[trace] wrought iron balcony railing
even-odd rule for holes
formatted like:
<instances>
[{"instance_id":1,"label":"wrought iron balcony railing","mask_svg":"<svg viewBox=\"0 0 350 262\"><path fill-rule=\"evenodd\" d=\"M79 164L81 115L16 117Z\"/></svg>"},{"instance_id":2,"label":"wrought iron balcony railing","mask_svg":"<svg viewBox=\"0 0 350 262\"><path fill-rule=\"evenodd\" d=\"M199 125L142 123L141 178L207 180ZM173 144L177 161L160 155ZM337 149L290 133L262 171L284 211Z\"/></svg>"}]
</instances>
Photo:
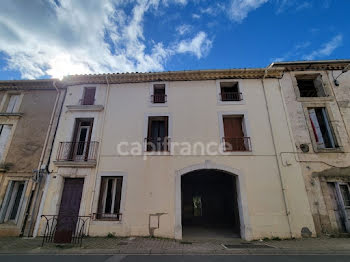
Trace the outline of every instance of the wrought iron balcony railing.
<instances>
[{"instance_id":1,"label":"wrought iron balcony railing","mask_svg":"<svg viewBox=\"0 0 350 262\"><path fill-rule=\"evenodd\" d=\"M152 103L166 103L167 101L167 95L165 94L153 94L155 95L151 95L151 99Z\"/></svg>"},{"instance_id":2,"label":"wrought iron balcony railing","mask_svg":"<svg viewBox=\"0 0 350 262\"><path fill-rule=\"evenodd\" d=\"M228 152L243 151L251 151L251 144L250 137L224 137L222 139L224 147L224 151Z\"/></svg>"},{"instance_id":3,"label":"wrought iron balcony railing","mask_svg":"<svg viewBox=\"0 0 350 262\"><path fill-rule=\"evenodd\" d=\"M149 137L144 139L145 145L145 150L148 152L169 152L170 150L170 138L168 137Z\"/></svg>"},{"instance_id":4,"label":"wrought iron balcony railing","mask_svg":"<svg viewBox=\"0 0 350 262\"><path fill-rule=\"evenodd\" d=\"M240 92L223 92L219 95L221 96L221 101L239 101L243 100L242 93Z\"/></svg>"},{"instance_id":5,"label":"wrought iron balcony railing","mask_svg":"<svg viewBox=\"0 0 350 262\"><path fill-rule=\"evenodd\" d=\"M42 242L42 247L46 241L47 244L51 242L58 243L69 243L82 245L82 240L87 234L87 223L91 217L89 216L83 216L63 215L42 215L41 218L44 219L45 225Z\"/></svg>"},{"instance_id":6,"label":"wrought iron balcony railing","mask_svg":"<svg viewBox=\"0 0 350 262\"><path fill-rule=\"evenodd\" d=\"M95 141L92 141L88 142L60 142L57 155L57 161L92 161L96 160L97 156L97 152L99 143Z\"/></svg>"}]
</instances>

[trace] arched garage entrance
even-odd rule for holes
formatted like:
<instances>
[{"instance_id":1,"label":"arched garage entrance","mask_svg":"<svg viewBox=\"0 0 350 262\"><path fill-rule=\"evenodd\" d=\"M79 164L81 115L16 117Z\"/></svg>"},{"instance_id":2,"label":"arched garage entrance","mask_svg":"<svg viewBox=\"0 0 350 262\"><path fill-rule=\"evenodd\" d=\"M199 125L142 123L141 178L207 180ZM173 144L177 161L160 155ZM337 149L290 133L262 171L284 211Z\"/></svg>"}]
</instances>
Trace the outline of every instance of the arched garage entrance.
<instances>
[{"instance_id":1,"label":"arched garage entrance","mask_svg":"<svg viewBox=\"0 0 350 262\"><path fill-rule=\"evenodd\" d=\"M240 237L240 223L237 193L236 176L223 171L212 169L200 169L185 174L181 176L181 214L182 232L183 238L223 238Z\"/></svg>"}]
</instances>

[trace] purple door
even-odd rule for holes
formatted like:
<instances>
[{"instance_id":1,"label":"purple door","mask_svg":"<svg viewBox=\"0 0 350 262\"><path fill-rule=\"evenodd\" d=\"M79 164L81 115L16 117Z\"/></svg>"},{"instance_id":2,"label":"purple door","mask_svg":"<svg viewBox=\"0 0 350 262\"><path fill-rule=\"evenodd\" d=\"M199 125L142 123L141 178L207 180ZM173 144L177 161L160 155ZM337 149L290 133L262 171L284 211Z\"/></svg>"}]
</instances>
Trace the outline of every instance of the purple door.
<instances>
[{"instance_id":1,"label":"purple door","mask_svg":"<svg viewBox=\"0 0 350 262\"><path fill-rule=\"evenodd\" d=\"M57 220L56 230L54 240L55 243L70 243L76 228L76 224L77 224L82 193L84 183L84 179L80 178L65 178L61 201L60 208Z\"/></svg>"}]
</instances>

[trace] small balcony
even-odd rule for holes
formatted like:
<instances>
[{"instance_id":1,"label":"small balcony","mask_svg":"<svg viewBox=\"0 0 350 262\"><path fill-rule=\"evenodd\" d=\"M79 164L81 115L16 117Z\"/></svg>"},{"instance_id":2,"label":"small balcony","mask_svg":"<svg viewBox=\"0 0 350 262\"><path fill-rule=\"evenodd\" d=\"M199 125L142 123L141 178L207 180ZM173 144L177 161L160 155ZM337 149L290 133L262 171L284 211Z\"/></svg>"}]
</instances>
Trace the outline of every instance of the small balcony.
<instances>
[{"instance_id":1,"label":"small balcony","mask_svg":"<svg viewBox=\"0 0 350 262\"><path fill-rule=\"evenodd\" d=\"M97 157L98 147L99 143L95 141L90 141L88 142L60 142L58 150L57 157L55 163L58 166L79 166L86 167L95 166Z\"/></svg>"},{"instance_id":2,"label":"small balcony","mask_svg":"<svg viewBox=\"0 0 350 262\"><path fill-rule=\"evenodd\" d=\"M227 152L251 152L251 142L250 137L223 137L222 140L224 147L224 151Z\"/></svg>"},{"instance_id":3,"label":"small balcony","mask_svg":"<svg viewBox=\"0 0 350 262\"><path fill-rule=\"evenodd\" d=\"M159 104L166 103L167 101L167 95L165 94L154 94L152 95L151 96L151 102L155 104Z\"/></svg>"},{"instance_id":4,"label":"small balcony","mask_svg":"<svg viewBox=\"0 0 350 262\"><path fill-rule=\"evenodd\" d=\"M144 139L145 147L145 151L148 152L170 152L170 138L168 137L149 137Z\"/></svg>"},{"instance_id":5,"label":"small balcony","mask_svg":"<svg viewBox=\"0 0 350 262\"><path fill-rule=\"evenodd\" d=\"M243 99L242 93L240 92L223 92L220 94L221 100L222 101L242 101Z\"/></svg>"}]
</instances>

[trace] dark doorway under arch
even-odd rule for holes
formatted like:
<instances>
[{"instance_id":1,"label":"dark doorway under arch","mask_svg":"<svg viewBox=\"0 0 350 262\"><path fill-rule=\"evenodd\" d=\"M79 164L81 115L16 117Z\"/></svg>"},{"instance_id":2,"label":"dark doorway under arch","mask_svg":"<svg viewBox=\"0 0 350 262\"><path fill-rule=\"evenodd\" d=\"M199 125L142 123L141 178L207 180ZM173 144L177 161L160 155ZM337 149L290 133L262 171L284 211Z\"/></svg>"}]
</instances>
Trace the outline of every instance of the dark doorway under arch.
<instances>
[{"instance_id":1,"label":"dark doorway under arch","mask_svg":"<svg viewBox=\"0 0 350 262\"><path fill-rule=\"evenodd\" d=\"M237 197L236 180L236 176L217 170L197 170L184 175L181 178L182 223L184 238L205 238L240 237L240 224Z\"/></svg>"}]
</instances>

